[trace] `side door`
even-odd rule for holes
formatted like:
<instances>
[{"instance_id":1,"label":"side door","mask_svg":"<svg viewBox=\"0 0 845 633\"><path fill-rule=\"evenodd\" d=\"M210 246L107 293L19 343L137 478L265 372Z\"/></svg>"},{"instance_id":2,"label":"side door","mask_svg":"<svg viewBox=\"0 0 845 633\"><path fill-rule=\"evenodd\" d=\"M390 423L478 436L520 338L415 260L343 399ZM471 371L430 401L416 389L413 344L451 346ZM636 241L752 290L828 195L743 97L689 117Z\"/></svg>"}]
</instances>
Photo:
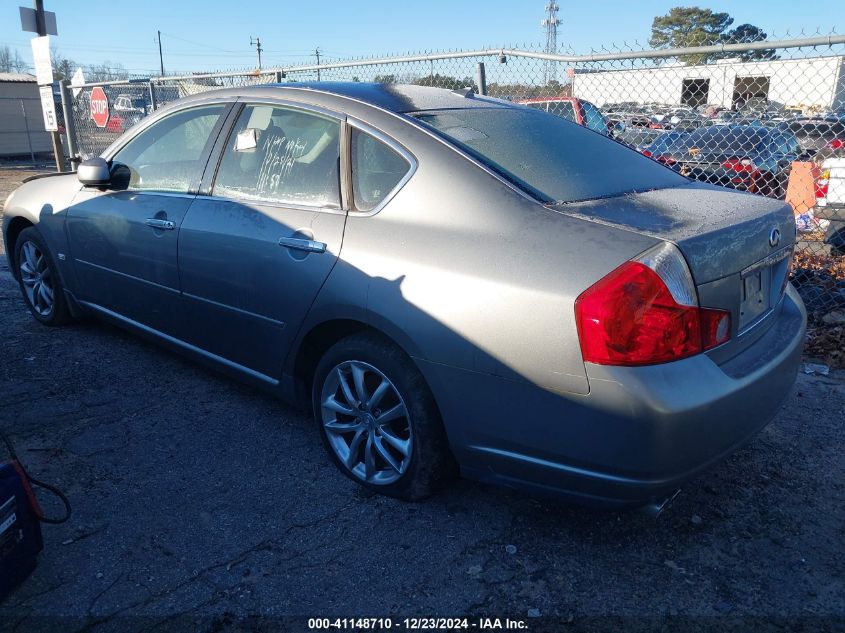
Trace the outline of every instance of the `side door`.
<instances>
[{"instance_id":1,"label":"side door","mask_svg":"<svg viewBox=\"0 0 845 633\"><path fill-rule=\"evenodd\" d=\"M131 139L111 157L112 182L109 188L83 187L76 196L67 214L67 230L72 261L79 283L79 300L93 307L103 309L168 334L178 335L181 308L177 253L179 229L188 208L196 195L209 154L231 103L215 103L188 108L162 118Z\"/></svg>"},{"instance_id":2,"label":"side door","mask_svg":"<svg viewBox=\"0 0 845 633\"><path fill-rule=\"evenodd\" d=\"M340 187L342 117L321 110L267 103L244 103L230 134L221 137L215 150L216 170L209 166L200 195L193 202L183 222L179 237L179 265L186 317L191 326L186 341L264 377L279 378L282 362L318 291L338 259L346 218Z\"/></svg>"}]
</instances>

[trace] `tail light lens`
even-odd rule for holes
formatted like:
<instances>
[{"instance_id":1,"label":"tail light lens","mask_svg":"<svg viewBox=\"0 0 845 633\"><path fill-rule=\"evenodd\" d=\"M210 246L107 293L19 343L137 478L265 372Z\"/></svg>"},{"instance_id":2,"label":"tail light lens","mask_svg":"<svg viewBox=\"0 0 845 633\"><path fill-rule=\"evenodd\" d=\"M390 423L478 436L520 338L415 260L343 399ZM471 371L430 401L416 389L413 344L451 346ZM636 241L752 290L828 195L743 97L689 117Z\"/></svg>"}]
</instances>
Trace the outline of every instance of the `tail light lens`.
<instances>
[{"instance_id":1,"label":"tail light lens","mask_svg":"<svg viewBox=\"0 0 845 633\"><path fill-rule=\"evenodd\" d=\"M722 163L723 168L740 173L754 173L756 170L756 166L752 160L747 158L738 159L734 158L731 158Z\"/></svg>"},{"instance_id":2,"label":"tail light lens","mask_svg":"<svg viewBox=\"0 0 845 633\"><path fill-rule=\"evenodd\" d=\"M664 243L635 260L627 262L599 281L579 296L575 303L576 319L582 353L585 362L608 365L638 366L669 362L695 355L729 340L731 327L730 314L726 311L700 308L691 276L682 255L672 244Z\"/></svg>"},{"instance_id":3,"label":"tail light lens","mask_svg":"<svg viewBox=\"0 0 845 633\"><path fill-rule=\"evenodd\" d=\"M647 150L642 150L642 154L647 157L651 157L652 156L652 152L651 151L646 149Z\"/></svg>"},{"instance_id":4,"label":"tail light lens","mask_svg":"<svg viewBox=\"0 0 845 633\"><path fill-rule=\"evenodd\" d=\"M837 138L832 140L827 144L827 148L832 150L845 149L845 139Z\"/></svg>"},{"instance_id":5,"label":"tail light lens","mask_svg":"<svg viewBox=\"0 0 845 633\"><path fill-rule=\"evenodd\" d=\"M677 163L677 161L669 155L663 154L654 157L657 161L662 163L666 165L672 165Z\"/></svg>"}]
</instances>

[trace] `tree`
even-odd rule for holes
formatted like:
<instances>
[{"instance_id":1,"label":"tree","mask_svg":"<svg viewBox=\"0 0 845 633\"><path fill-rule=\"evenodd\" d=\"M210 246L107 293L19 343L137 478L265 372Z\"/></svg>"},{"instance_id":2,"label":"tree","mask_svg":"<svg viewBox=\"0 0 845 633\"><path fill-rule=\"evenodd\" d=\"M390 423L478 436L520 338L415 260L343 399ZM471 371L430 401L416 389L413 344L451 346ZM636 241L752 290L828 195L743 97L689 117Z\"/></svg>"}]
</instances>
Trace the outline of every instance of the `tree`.
<instances>
[{"instance_id":1,"label":"tree","mask_svg":"<svg viewBox=\"0 0 845 633\"><path fill-rule=\"evenodd\" d=\"M666 15L654 17L652 25L652 34L649 41L650 45L655 48L679 48L697 46L706 46L720 43L727 28L733 23L733 19L728 13L720 12L716 13L709 9L702 9L698 7L673 7ZM683 61L693 64L704 63L719 56L697 55L680 56Z\"/></svg>"},{"instance_id":2,"label":"tree","mask_svg":"<svg viewBox=\"0 0 845 633\"><path fill-rule=\"evenodd\" d=\"M54 80L61 80L66 79L70 80L77 66L76 62L63 56L56 48L51 51L51 61L53 68Z\"/></svg>"},{"instance_id":3,"label":"tree","mask_svg":"<svg viewBox=\"0 0 845 633\"><path fill-rule=\"evenodd\" d=\"M0 48L0 72L11 73L22 73L27 71L28 65L23 59L17 49L11 49L7 44Z\"/></svg>"},{"instance_id":4,"label":"tree","mask_svg":"<svg viewBox=\"0 0 845 633\"><path fill-rule=\"evenodd\" d=\"M396 75L392 74L385 74L383 75L375 75L374 80L375 83L389 84L393 84L397 83Z\"/></svg>"},{"instance_id":5,"label":"tree","mask_svg":"<svg viewBox=\"0 0 845 633\"><path fill-rule=\"evenodd\" d=\"M460 88L469 87L477 92L477 87L471 77L465 77L462 79L437 73L433 75L428 75L414 80L412 83L416 85L445 88L454 90Z\"/></svg>"},{"instance_id":6,"label":"tree","mask_svg":"<svg viewBox=\"0 0 845 633\"><path fill-rule=\"evenodd\" d=\"M749 43L767 40L767 34L759 27L747 23L738 26L723 35L723 41L726 43ZM762 49L760 50L739 52L729 54L730 57L737 57L744 61L771 60L778 59L774 49Z\"/></svg>"},{"instance_id":7,"label":"tree","mask_svg":"<svg viewBox=\"0 0 845 633\"><path fill-rule=\"evenodd\" d=\"M128 73L121 63L113 63L107 60L100 64L95 64L84 66L84 74L87 82L93 83L109 81L115 81L128 79Z\"/></svg>"}]
</instances>

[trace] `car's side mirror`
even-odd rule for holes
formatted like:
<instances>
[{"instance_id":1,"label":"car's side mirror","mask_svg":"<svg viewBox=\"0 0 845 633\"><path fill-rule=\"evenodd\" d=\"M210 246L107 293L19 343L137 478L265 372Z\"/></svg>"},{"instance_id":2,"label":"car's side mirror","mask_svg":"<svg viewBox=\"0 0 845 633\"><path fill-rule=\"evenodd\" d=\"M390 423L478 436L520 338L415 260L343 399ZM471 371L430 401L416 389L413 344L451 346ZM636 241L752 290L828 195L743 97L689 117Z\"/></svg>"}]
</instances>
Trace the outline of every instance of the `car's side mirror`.
<instances>
[{"instance_id":1,"label":"car's side mirror","mask_svg":"<svg viewBox=\"0 0 845 633\"><path fill-rule=\"evenodd\" d=\"M80 163L77 169L78 180L84 185L89 186L109 186L111 179L110 169L107 161L101 157L95 157L86 160Z\"/></svg>"}]
</instances>

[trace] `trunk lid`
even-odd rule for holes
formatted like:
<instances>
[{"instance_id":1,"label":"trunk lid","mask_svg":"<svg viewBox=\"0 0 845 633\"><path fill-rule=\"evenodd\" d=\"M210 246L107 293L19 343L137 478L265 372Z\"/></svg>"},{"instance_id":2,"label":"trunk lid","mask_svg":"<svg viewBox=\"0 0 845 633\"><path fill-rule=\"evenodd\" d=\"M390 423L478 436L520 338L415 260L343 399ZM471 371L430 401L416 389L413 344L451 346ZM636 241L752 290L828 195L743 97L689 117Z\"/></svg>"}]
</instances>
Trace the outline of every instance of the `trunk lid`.
<instances>
[{"instance_id":1,"label":"trunk lid","mask_svg":"<svg viewBox=\"0 0 845 633\"><path fill-rule=\"evenodd\" d=\"M720 308L732 312L733 341L753 328L758 331L779 306L795 242L795 223L792 208L784 202L698 182L693 182L676 188L662 189L617 197L554 205L554 209L565 214L647 235L676 244L686 258L703 307Z\"/></svg>"}]
</instances>

